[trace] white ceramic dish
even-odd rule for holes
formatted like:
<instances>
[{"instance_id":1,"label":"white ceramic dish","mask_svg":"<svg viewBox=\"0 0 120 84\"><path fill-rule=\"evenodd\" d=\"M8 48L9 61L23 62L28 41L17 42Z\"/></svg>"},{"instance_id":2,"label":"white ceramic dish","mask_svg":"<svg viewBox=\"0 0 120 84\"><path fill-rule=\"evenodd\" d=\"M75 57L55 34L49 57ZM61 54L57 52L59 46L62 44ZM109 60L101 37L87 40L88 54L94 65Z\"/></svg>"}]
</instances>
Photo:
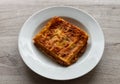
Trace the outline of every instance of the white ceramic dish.
<instances>
[{"instance_id":1,"label":"white ceramic dish","mask_svg":"<svg viewBox=\"0 0 120 84\"><path fill-rule=\"evenodd\" d=\"M24 24L20 32L19 37L18 44L20 53L22 58L27 66L32 70L38 74L45 77L50 79L61 80L67 80L76 78L80 77L84 75L90 71L97 65L101 58L104 50L104 38L103 33L99 25L95 19L92 16L85 12L79 9L75 9L77 8L62 6L64 7L52 7L44 9L32 15ZM83 29L88 32L89 36L88 46L87 49L84 54L80 57L78 61L72 65L68 67L63 67L54 62L46 56L39 51L34 45L32 41L33 36L34 36L46 22L49 19L54 16L61 16L72 23L76 25L81 26L81 22L84 26Z\"/></svg>"}]
</instances>

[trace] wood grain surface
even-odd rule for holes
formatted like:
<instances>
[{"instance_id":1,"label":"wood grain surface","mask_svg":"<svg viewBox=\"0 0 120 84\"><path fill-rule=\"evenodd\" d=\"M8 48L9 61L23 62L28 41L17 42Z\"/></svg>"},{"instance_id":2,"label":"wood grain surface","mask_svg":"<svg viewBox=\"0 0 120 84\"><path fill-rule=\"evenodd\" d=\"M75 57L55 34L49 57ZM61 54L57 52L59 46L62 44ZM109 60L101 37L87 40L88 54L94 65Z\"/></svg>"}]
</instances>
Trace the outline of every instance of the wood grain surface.
<instances>
[{"instance_id":1,"label":"wood grain surface","mask_svg":"<svg viewBox=\"0 0 120 84\"><path fill-rule=\"evenodd\" d=\"M120 82L120 0L0 0L0 84L46 84L50 83L55 84L67 84L65 83L72 84L119 84ZM18 46L17 45L19 32L23 24L27 19L30 16L35 12L46 7L55 6L63 6L61 5L68 6L72 6L86 11L92 15L100 24L103 30L105 37L105 50L102 58L100 62L94 70L82 77L73 80L65 81L56 81L47 79L40 76L31 71L24 63L21 58L18 50Z\"/></svg>"}]
</instances>

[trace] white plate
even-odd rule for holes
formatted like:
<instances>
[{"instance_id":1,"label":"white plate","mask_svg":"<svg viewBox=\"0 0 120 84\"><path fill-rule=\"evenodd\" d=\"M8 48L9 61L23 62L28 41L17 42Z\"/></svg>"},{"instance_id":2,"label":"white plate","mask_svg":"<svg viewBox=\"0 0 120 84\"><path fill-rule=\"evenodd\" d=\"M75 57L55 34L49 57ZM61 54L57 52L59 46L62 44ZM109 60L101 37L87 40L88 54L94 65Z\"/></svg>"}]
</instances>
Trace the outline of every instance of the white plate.
<instances>
[{"instance_id":1,"label":"white plate","mask_svg":"<svg viewBox=\"0 0 120 84\"><path fill-rule=\"evenodd\" d=\"M90 71L97 65L101 58L104 50L104 38L103 33L99 25L95 19L92 16L85 12L79 9L75 9L77 8L62 6L64 7L52 7L44 9L32 15L24 24L21 30L19 35L19 39L18 44L20 53L26 65L35 72L40 75L50 79L61 80L67 80L72 79L83 76L84 75ZM84 54L80 57L78 61L72 65L68 67L63 67L54 62L38 50L37 49L32 42L32 39L33 37L40 29L46 22L49 19L54 16L61 16L72 23L76 25L81 26L81 22L84 26L83 29L88 32L89 36L88 46L87 49Z\"/></svg>"}]
</instances>

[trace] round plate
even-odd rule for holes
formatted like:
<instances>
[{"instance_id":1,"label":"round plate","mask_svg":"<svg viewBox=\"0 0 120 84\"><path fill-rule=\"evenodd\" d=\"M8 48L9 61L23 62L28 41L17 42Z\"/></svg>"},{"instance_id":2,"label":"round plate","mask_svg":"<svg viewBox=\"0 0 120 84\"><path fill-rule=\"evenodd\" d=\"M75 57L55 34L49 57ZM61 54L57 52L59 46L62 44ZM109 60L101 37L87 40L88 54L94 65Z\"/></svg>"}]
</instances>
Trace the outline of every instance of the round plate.
<instances>
[{"instance_id":1,"label":"round plate","mask_svg":"<svg viewBox=\"0 0 120 84\"><path fill-rule=\"evenodd\" d=\"M61 80L67 80L76 78L80 77L84 75L90 71L97 65L101 58L104 50L104 38L103 33L99 25L95 19L90 15L82 10L71 7L65 6L61 6L63 7L52 7L44 9L32 15L24 24L21 30L19 35L19 39L18 44L20 53L22 58L27 66L32 70L38 74L45 77L50 79ZM89 35L89 39L87 48L84 54L79 58L77 62L68 67L64 67L58 64L52 60L48 57L41 53L34 45L32 41L32 40L34 36L49 19L55 16L60 16L72 23L84 29Z\"/></svg>"}]
</instances>

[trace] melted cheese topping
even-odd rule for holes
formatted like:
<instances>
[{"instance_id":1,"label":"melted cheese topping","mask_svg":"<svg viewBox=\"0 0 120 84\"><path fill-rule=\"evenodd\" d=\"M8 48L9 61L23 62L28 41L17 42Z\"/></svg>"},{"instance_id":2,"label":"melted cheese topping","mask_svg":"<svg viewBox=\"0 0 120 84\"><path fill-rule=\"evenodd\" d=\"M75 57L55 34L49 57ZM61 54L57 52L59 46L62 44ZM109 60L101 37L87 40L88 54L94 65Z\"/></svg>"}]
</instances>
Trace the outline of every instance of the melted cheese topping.
<instances>
[{"instance_id":1,"label":"melted cheese topping","mask_svg":"<svg viewBox=\"0 0 120 84\"><path fill-rule=\"evenodd\" d=\"M36 34L35 41L35 42L39 42L37 43L41 45L48 50L48 52L52 53L57 57L60 59L61 59L67 62L67 61L70 62L70 59L71 61L73 57L74 59L74 56L78 54L78 53L86 44L88 37L88 36L84 31L73 25L67 22L60 18L53 18L49 23L48 21L48 25L46 25L42 31L43 32L40 32L37 36Z\"/></svg>"}]
</instances>

